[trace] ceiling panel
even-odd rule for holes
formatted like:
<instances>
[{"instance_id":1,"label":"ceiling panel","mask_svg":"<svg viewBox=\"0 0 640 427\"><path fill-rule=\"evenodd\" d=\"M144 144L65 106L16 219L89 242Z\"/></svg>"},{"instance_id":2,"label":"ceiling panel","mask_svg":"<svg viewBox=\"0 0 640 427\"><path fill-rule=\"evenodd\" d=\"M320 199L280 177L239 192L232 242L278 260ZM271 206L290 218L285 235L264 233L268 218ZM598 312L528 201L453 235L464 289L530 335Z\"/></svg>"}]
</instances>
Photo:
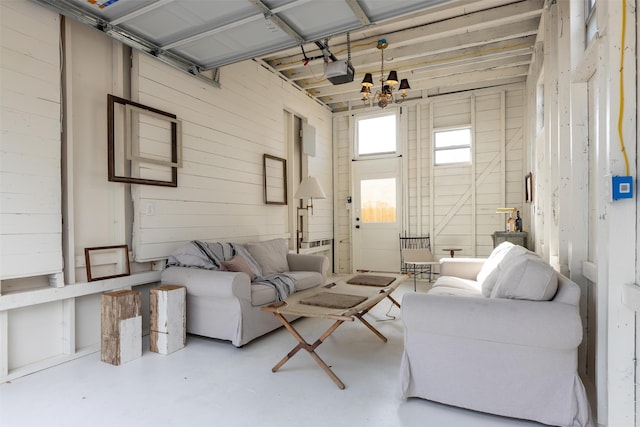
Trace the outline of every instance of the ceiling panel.
<instances>
[{"instance_id":1,"label":"ceiling panel","mask_svg":"<svg viewBox=\"0 0 640 427\"><path fill-rule=\"evenodd\" d=\"M448 0L435 0L423 1L401 0L390 1L386 0L360 0L359 3L371 20L376 22L395 17L410 14L408 13L421 11L443 3L451 2Z\"/></svg>"},{"instance_id":2,"label":"ceiling panel","mask_svg":"<svg viewBox=\"0 0 640 427\"><path fill-rule=\"evenodd\" d=\"M368 108L376 104L361 101L360 83L366 72L374 75L374 94L380 85L380 69L397 71L400 78L408 78L412 88L407 92L407 100L419 99L434 95L525 81L532 58L536 51L536 37L545 0L154 0L32 0L100 30L177 68L206 79L200 72L248 59L253 59L274 70L333 111ZM326 64L334 59L344 61L349 56L355 72L354 81L333 85L325 76ZM388 42L383 61L376 42L383 37Z\"/></svg>"},{"instance_id":3,"label":"ceiling panel","mask_svg":"<svg viewBox=\"0 0 640 427\"><path fill-rule=\"evenodd\" d=\"M274 45L281 49L293 46L297 44L289 36L277 27L268 25L263 21L254 21L241 26L230 28L222 32L190 42L180 46L175 50L207 68L213 68L222 63L231 63L259 56L272 51Z\"/></svg>"},{"instance_id":4,"label":"ceiling panel","mask_svg":"<svg viewBox=\"0 0 640 427\"><path fill-rule=\"evenodd\" d=\"M228 0L222 9L217 1L193 1L177 0L124 22L123 26L134 33L144 37L149 37L156 45L163 46L212 29L219 28L230 22L236 22L242 19L255 15L255 8L248 3Z\"/></svg>"},{"instance_id":5,"label":"ceiling panel","mask_svg":"<svg viewBox=\"0 0 640 427\"><path fill-rule=\"evenodd\" d=\"M283 19L308 41L317 40L329 36L342 33L362 26L349 6L344 1L329 0L331 1L311 2L306 3L298 7L289 9L281 14Z\"/></svg>"}]
</instances>

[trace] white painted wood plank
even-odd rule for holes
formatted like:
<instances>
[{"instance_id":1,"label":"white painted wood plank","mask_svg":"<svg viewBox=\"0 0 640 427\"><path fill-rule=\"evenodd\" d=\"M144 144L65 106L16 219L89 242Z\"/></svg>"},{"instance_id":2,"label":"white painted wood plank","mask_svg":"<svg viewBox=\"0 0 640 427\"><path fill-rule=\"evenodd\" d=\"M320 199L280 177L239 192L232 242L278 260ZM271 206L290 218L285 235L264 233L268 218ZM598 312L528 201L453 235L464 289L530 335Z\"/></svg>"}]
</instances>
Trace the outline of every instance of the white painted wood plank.
<instances>
[{"instance_id":1,"label":"white painted wood plank","mask_svg":"<svg viewBox=\"0 0 640 427\"><path fill-rule=\"evenodd\" d=\"M59 14L44 8L30 1L2 1L0 4L1 15L8 25L14 28L21 28L23 25L26 30L40 30L33 33L33 37L41 38L57 46L57 41L50 40L49 35L58 35L57 31L59 19Z\"/></svg>"},{"instance_id":2,"label":"white painted wood plank","mask_svg":"<svg viewBox=\"0 0 640 427\"><path fill-rule=\"evenodd\" d=\"M52 213L56 212L56 206L59 206L60 198L59 194L51 193L41 197L34 197L32 193L24 191L20 193L13 193L5 192L3 188L0 192L0 213L6 214L9 213L30 213L35 214ZM0 174L0 179L3 177Z\"/></svg>"},{"instance_id":3,"label":"white painted wood plank","mask_svg":"<svg viewBox=\"0 0 640 427\"><path fill-rule=\"evenodd\" d=\"M9 355L8 338L9 332L8 315L8 311L0 311L0 381L8 376L9 372Z\"/></svg>"},{"instance_id":4,"label":"white painted wood plank","mask_svg":"<svg viewBox=\"0 0 640 427\"><path fill-rule=\"evenodd\" d=\"M161 271L147 271L149 272L136 273L129 276L83 283L81 282L76 283L72 286L67 286L60 288L46 288L34 290L27 292L18 292L2 295L0 295L0 313L18 308L41 304L89 295L101 293L114 290L128 288L132 286L160 282Z\"/></svg>"},{"instance_id":5,"label":"white painted wood plank","mask_svg":"<svg viewBox=\"0 0 640 427\"><path fill-rule=\"evenodd\" d=\"M123 364L141 357L142 353L142 316L138 316L120 320L119 325L119 336L120 342L119 346L120 350L120 364Z\"/></svg>"},{"instance_id":6,"label":"white painted wood plank","mask_svg":"<svg viewBox=\"0 0 640 427\"><path fill-rule=\"evenodd\" d=\"M4 154L0 162L1 230L3 241L0 268L0 277L4 278L57 273L61 271L60 160L60 96L59 15L45 10L30 2L3 2L0 6L0 70L2 74L0 81L0 129L4 135L0 143ZM19 234L26 234L20 240L13 239ZM51 244L57 239L58 245Z\"/></svg>"},{"instance_id":7,"label":"white painted wood plank","mask_svg":"<svg viewBox=\"0 0 640 427\"><path fill-rule=\"evenodd\" d=\"M8 152L4 152L0 160L0 168L3 172L14 176L25 175L36 175L42 177L50 177L55 179L60 176L60 166L53 162L51 158L41 157L36 157L28 156L22 153Z\"/></svg>"},{"instance_id":8,"label":"white painted wood plank","mask_svg":"<svg viewBox=\"0 0 640 427\"><path fill-rule=\"evenodd\" d=\"M23 214L19 215L9 214L0 214L0 234L46 234L51 232L52 230L58 232L61 228L61 215L57 213L55 214Z\"/></svg>"},{"instance_id":9,"label":"white painted wood plank","mask_svg":"<svg viewBox=\"0 0 640 427\"><path fill-rule=\"evenodd\" d=\"M26 115L21 112L0 107L0 124L3 131L20 134L25 134L43 138L59 138L60 128L59 118L48 118L40 116L30 115Z\"/></svg>"},{"instance_id":10,"label":"white painted wood plank","mask_svg":"<svg viewBox=\"0 0 640 427\"><path fill-rule=\"evenodd\" d=\"M7 279L45 275L57 273L62 270L62 258L60 255L60 250L53 252L46 252L23 254L10 254L4 256L0 263L0 277ZM59 235L58 240L61 240Z\"/></svg>"},{"instance_id":11,"label":"white painted wood plank","mask_svg":"<svg viewBox=\"0 0 640 427\"><path fill-rule=\"evenodd\" d=\"M36 52L26 52L20 48L24 45L22 38L18 37L9 37L10 40L4 40L0 46L0 69L3 75L0 87L17 89L11 83L19 81L31 81L45 87L55 85L56 81L55 76L59 74L60 66L58 57L54 56L50 60L36 55L51 55L53 50L44 48L40 51ZM20 91L28 95L37 95L35 87L19 87ZM50 92L49 88L46 92Z\"/></svg>"}]
</instances>

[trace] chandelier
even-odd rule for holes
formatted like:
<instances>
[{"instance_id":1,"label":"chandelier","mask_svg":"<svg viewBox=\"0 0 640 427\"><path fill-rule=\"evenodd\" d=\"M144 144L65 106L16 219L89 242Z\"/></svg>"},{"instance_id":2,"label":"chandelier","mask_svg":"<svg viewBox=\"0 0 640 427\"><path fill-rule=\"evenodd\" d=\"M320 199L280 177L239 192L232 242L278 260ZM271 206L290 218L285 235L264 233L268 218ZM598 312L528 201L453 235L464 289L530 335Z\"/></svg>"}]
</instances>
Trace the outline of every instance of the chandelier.
<instances>
[{"instance_id":1,"label":"chandelier","mask_svg":"<svg viewBox=\"0 0 640 427\"><path fill-rule=\"evenodd\" d=\"M384 78L384 49L388 47L387 39L380 39L377 43L377 47L380 51L381 55L381 89L376 92L373 98L373 102L377 104L381 108L385 108L390 102L394 102L394 96L393 92L395 87L398 83L398 76L396 70L391 70L386 80ZM362 88L360 92L362 96L362 100L366 103L369 99L373 85L372 73L366 73L361 84ZM401 98L395 102L402 102L406 98L408 89L410 89L408 79L401 79L399 89L401 92Z\"/></svg>"}]
</instances>

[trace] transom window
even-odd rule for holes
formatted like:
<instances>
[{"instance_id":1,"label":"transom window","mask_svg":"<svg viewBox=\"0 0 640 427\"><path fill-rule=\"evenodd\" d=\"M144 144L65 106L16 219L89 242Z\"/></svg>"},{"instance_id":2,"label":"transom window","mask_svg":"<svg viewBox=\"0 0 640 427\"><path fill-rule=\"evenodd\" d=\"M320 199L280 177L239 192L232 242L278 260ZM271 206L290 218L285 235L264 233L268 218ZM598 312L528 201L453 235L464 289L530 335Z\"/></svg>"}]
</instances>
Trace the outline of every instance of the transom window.
<instances>
[{"instance_id":1,"label":"transom window","mask_svg":"<svg viewBox=\"0 0 640 427\"><path fill-rule=\"evenodd\" d=\"M433 135L434 139L434 164L438 165L462 163L471 163L471 127L459 128L434 131Z\"/></svg>"},{"instance_id":2,"label":"transom window","mask_svg":"<svg viewBox=\"0 0 640 427\"><path fill-rule=\"evenodd\" d=\"M395 153L397 152L397 118L395 113L380 116L359 118L357 119L356 132L356 150L357 156L365 156Z\"/></svg>"}]
</instances>

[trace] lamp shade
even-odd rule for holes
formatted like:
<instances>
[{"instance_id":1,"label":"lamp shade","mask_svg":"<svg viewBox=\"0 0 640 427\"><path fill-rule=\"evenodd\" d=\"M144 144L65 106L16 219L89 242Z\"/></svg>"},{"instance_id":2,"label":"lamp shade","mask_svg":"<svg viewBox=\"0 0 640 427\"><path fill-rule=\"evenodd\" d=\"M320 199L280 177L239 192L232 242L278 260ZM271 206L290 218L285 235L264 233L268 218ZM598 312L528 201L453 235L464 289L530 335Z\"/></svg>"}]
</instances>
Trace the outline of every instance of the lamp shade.
<instances>
[{"instance_id":1,"label":"lamp shade","mask_svg":"<svg viewBox=\"0 0 640 427\"><path fill-rule=\"evenodd\" d=\"M323 190L318 181L315 177L307 177L302 180L294 196L295 198L302 199L310 199L314 198L321 199L325 199L326 195Z\"/></svg>"},{"instance_id":2,"label":"lamp shade","mask_svg":"<svg viewBox=\"0 0 640 427\"><path fill-rule=\"evenodd\" d=\"M401 90L405 90L410 89L410 88L409 84L408 79L402 79L399 88Z\"/></svg>"},{"instance_id":3,"label":"lamp shade","mask_svg":"<svg viewBox=\"0 0 640 427\"><path fill-rule=\"evenodd\" d=\"M396 71L392 70L389 74L387 79L385 83L391 86L398 84L398 76Z\"/></svg>"},{"instance_id":4,"label":"lamp shade","mask_svg":"<svg viewBox=\"0 0 640 427\"><path fill-rule=\"evenodd\" d=\"M364 87L372 87L373 85L372 74L370 73L366 73L361 84Z\"/></svg>"}]
</instances>

